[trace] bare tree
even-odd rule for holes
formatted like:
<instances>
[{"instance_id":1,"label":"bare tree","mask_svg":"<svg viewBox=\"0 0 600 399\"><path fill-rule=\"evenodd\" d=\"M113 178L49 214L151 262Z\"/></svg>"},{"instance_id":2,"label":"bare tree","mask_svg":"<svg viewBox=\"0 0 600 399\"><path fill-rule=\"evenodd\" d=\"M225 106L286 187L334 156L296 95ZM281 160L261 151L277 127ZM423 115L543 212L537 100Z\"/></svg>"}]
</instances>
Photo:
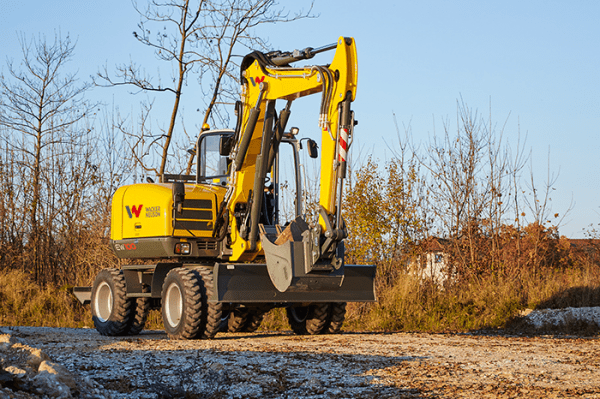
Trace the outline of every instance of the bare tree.
<instances>
[{"instance_id":1,"label":"bare tree","mask_svg":"<svg viewBox=\"0 0 600 399\"><path fill-rule=\"evenodd\" d=\"M98 163L102 165L100 172L102 176L100 180L101 185L99 188L100 204L104 204L107 216L110 212L110 204L112 196L117 189L136 172L129 156L126 156L128 150L121 134L121 129L119 129L118 122L121 119L113 101L110 106L105 106L100 113L99 128L97 134L99 141L98 153L99 157Z\"/></svg>"},{"instance_id":2,"label":"bare tree","mask_svg":"<svg viewBox=\"0 0 600 399\"><path fill-rule=\"evenodd\" d=\"M113 86L128 85L144 92L155 92L170 93L174 99L168 126L159 132L138 131L129 135L135 135L133 147L142 146L141 153L145 154L155 150L160 159L160 167L154 168L136 157L145 170L154 172L161 176L167 170L167 161L181 106L181 98L191 73L197 73L200 89L206 96L203 124L212 119L223 120L224 116L221 110L216 110L220 104L231 102L237 90L232 83L237 80L233 59L235 48L265 48L265 41L253 35L252 29L266 23L287 22L307 17L311 10L290 15L273 0L250 1L246 0L174 0L163 2L151 0L146 8L141 8L134 0L134 6L141 18L138 28L133 34L139 42L152 49L158 59L172 65L174 73L170 80L171 84L163 84L160 77L153 79L134 63L117 66L116 78L112 78L106 68L96 78L96 84Z\"/></svg>"},{"instance_id":3,"label":"bare tree","mask_svg":"<svg viewBox=\"0 0 600 399\"><path fill-rule=\"evenodd\" d=\"M553 223L560 224L564 217L571 209L573 204L571 203L568 209L561 215L557 213L552 214L551 203L552 199L551 194L558 179L559 174L551 172L550 159L550 149L548 149L548 156L547 175L542 189L535 183L532 164L530 167L530 172L529 183L526 187L529 192L530 196L524 196L524 202L532 215L532 222L541 225L552 225ZM552 222L552 217L558 222Z\"/></svg>"},{"instance_id":4,"label":"bare tree","mask_svg":"<svg viewBox=\"0 0 600 399\"><path fill-rule=\"evenodd\" d=\"M488 187L483 187L477 177L483 172L483 161L484 151L489 142L488 132L485 131L482 122L477 114L471 114L467 108L458 106L456 135L453 134L448 122L444 122L444 135L441 141L437 136L433 136L422 164L430 174L429 195L432 201L433 208L445 231L452 237L456 237L464 233L469 229L470 221L481 219L488 199Z\"/></svg>"},{"instance_id":5,"label":"bare tree","mask_svg":"<svg viewBox=\"0 0 600 399\"><path fill-rule=\"evenodd\" d=\"M16 183L20 181L19 177L22 172L22 167L17 162L17 155L13 149L9 148L6 142L0 140L0 268L10 268L15 266L15 259L20 257L23 251L23 238L25 234L25 228L24 215L19 206L19 198L23 198L24 194L22 185ZM0 125L0 137L7 137L9 130Z\"/></svg>"},{"instance_id":6,"label":"bare tree","mask_svg":"<svg viewBox=\"0 0 600 399\"><path fill-rule=\"evenodd\" d=\"M427 153L420 156L421 165L427 172L427 201L437 221L440 235L450 237L457 247L456 252L461 264L474 266L483 263L479 260L483 255L493 263L488 267L494 267L500 247L498 240L499 228L508 221L511 208L511 198L519 196L517 182L524 164L519 143L514 161L504 141L504 125L499 129L494 125L491 115L487 121L479 114L460 101L457 106L456 130L454 134L447 121L444 125L444 134L441 140L434 136L427 149ZM485 242L486 249L481 248L481 242ZM488 238L480 241L483 236Z\"/></svg>"},{"instance_id":7,"label":"bare tree","mask_svg":"<svg viewBox=\"0 0 600 399\"><path fill-rule=\"evenodd\" d=\"M542 242L550 237L558 238L559 214L554 214L555 222L551 221L550 195L556 182L556 175L549 174L543 189L539 189L531 172L529 184L523 182L522 174L529 157L519 136L515 147L511 147L504 139L505 122L500 128L493 121L491 114L487 120L460 100L457 106L456 130L452 129L447 121L444 125L444 133L441 139L435 136L431 140L424 154L419 154L420 165L425 172L424 178L427 182L426 208L431 210L438 228L438 235L452 239L455 261L465 272L467 268L477 272L493 270L510 265L520 268L524 263L536 265L548 258L539 248L546 248ZM528 255L530 259L524 260L521 243L526 236ZM505 257L508 246L516 252L510 261ZM527 226L523 224L528 218L523 210L529 208L531 223Z\"/></svg>"},{"instance_id":8,"label":"bare tree","mask_svg":"<svg viewBox=\"0 0 600 399\"><path fill-rule=\"evenodd\" d=\"M64 73L65 66L72 57L75 46L68 36L64 39L56 34L52 44L42 37L28 42L23 34L19 38L23 55L21 67L17 68L11 59L8 63L8 77L0 75L0 124L4 129L4 148L11 156L20 174L14 177L13 187L22 191L21 208L26 211L23 221L27 236L23 238L30 249L35 278L41 279L43 268L42 248L52 243L48 236L43 237L42 232L51 228L52 222L59 213L56 178L52 173L68 169L65 159L78 150L82 138L91 131L78 125L94 107L83 99L84 92L89 88L88 84L79 84L75 74Z\"/></svg>"}]
</instances>

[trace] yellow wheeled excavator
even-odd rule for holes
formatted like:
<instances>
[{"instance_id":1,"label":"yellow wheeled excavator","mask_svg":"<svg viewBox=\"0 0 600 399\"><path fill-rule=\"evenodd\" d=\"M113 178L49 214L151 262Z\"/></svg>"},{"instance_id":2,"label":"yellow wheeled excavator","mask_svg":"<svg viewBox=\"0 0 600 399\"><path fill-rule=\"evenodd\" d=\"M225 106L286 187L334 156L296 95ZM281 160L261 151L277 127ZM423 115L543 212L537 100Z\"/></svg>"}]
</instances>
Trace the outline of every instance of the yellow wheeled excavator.
<instances>
[{"instance_id":1,"label":"yellow wheeled excavator","mask_svg":"<svg viewBox=\"0 0 600 399\"><path fill-rule=\"evenodd\" d=\"M351 106L356 94L357 80L356 46L353 38L340 37L335 44L290 52L251 52L241 62L241 99L236 104L237 123L234 130L202 130L195 145L196 175L162 175L158 183L133 184L118 188L112 199L111 246L118 258L132 260L151 259L158 263L126 265L118 269L105 269L98 274L92 287L76 287L74 293L83 304L90 303L96 329L103 335L138 334L143 328L150 308L161 308L165 331L171 339L213 338L219 331L251 332L257 329L265 312L278 307L286 308L289 323L296 334L339 333L344 320L346 303L375 301L375 267L371 265L349 265L344 263L344 240L348 233L342 217L342 200L348 150L356 123ZM299 98L321 92L321 104L319 117L320 145L313 139L298 139L296 128L287 129L292 103ZM320 157L320 193L316 209L311 216L304 201L299 152L305 148L313 159ZM281 215L282 181L280 174L284 162L292 162L295 187L293 217L285 224ZM298 67L290 65L330 50L336 50L331 64ZM283 108L277 113L276 100L284 102ZM282 156L283 147L292 156Z\"/></svg>"}]
</instances>

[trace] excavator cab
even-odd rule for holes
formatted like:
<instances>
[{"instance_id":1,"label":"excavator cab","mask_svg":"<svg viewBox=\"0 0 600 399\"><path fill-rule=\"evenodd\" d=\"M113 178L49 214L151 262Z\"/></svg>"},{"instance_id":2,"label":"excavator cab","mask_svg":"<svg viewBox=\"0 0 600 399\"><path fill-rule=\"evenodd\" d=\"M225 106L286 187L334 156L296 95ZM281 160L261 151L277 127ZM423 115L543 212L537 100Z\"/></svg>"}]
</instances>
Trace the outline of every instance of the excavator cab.
<instances>
[{"instance_id":1,"label":"excavator cab","mask_svg":"<svg viewBox=\"0 0 600 399\"><path fill-rule=\"evenodd\" d=\"M223 154L223 145L233 138L234 130L211 130L201 133L196 146L197 152L197 184L215 184L225 186L227 183L227 178L229 174L229 166L231 162L228 158L229 153Z\"/></svg>"},{"instance_id":2,"label":"excavator cab","mask_svg":"<svg viewBox=\"0 0 600 399\"><path fill-rule=\"evenodd\" d=\"M280 224L285 225L299 216L303 215L304 209L302 178L302 167L300 159L300 153L304 148L299 140L294 137L298 134L299 128L292 128L284 137L271 169L266 177L260 221L267 228ZM227 186L231 171L231 161L229 157L235 133L232 129L205 130L199 135L196 146L197 184L204 184L222 186ZM312 139L302 139L307 141L306 150L311 158L316 158L317 144Z\"/></svg>"}]
</instances>

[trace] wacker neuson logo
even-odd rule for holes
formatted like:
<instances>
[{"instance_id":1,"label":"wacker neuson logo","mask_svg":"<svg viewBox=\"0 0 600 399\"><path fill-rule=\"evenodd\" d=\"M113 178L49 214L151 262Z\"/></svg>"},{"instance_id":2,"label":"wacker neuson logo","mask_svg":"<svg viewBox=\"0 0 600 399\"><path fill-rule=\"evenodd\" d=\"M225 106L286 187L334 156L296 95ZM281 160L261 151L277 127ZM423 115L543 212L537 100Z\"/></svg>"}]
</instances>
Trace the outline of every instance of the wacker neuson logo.
<instances>
[{"instance_id":1,"label":"wacker neuson logo","mask_svg":"<svg viewBox=\"0 0 600 399\"><path fill-rule=\"evenodd\" d=\"M160 206L154 206L152 207L147 207L146 210L146 216L147 218L151 218L160 217L161 215L160 209L161 210Z\"/></svg>"},{"instance_id":2,"label":"wacker neuson logo","mask_svg":"<svg viewBox=\"0 0 600 399\"><path fill-rule=\"evenodd\" d=\"M142 204L138 206L131 206L133 207L127 206L125 207L128 215L131 220L134 216L139 219L143 206ZM152 207L147 207L145 211L145 217L149 218L161 217L161 210L160 206L154 206Z\"/></svg>"},{"instance_id":3,"label":"wacker neuson logo","mask_svg":"<svg viewBox=\"0 0 600 399\"><path fill-rule=\"evenodd\" d=\"M138 205L140 206L132 206L131 208L128 206L125 207L127 212L130 219L135 215L136 218L139 218L143 205Z\"/></svg>"}]
</instances>

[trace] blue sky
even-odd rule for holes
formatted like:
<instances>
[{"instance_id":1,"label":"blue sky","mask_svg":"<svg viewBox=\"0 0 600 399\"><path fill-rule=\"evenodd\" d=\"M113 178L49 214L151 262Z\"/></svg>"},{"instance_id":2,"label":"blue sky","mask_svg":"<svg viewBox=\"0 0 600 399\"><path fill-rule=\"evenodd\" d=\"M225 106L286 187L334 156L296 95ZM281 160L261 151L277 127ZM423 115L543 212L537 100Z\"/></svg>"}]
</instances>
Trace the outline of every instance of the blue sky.
<instances>
[{"instance_id":1,"label":"blue sky","mask_svg":"<svg viewBox=\"0 0 600 399\"><path fill-rule=\"evenodd\" d=\"M538 184L543 184L548 171L559 175L552 196L552 210L562 215L574 201L573 209L563 222L559 233L572 237L583 237L581 229L600 222L600 160L600 1L396 1L321 1L316 2L314 12L319 17L293 23L260 27L256 34L269 39L274 49L289 50L332 43L341 35L356 37L359 61L359 85L354 109L360 122L356 130L356 143L363 153L371 153L383 163L390 155L386 145L394 146L396 139L393 114L400 125L411 125L413 142L426 142L434 131L441 132L442 119L455 119L457 99L461 98L470 107L487 116L491 108L492 117L501 127L505 122L504 139L512 143L527 136L526 148L532 152L531 165ZM150 74L157 63L150 52L136 41L132 34L139 18L128 1L106 0L101 2L0 0L0 67L5 71L5 57L18 60L21 56L16 32L25 32L28 36L42 34L52 38L56 30L78 41L73 64L81 79L86 79L105 64L110 68L133 59L146 65ZM140 100L119 92L116 101L136 103ZM90 96L111 97L106 89L94 89ZM186 114L188 127L197 123L198 114ZM302 120L296 124L303 130L311 130L317 127ZM288 2L296 7L307 6L308 0ZM316 112L317 105L305 112Z\"/></svg>"}]
</instances>

